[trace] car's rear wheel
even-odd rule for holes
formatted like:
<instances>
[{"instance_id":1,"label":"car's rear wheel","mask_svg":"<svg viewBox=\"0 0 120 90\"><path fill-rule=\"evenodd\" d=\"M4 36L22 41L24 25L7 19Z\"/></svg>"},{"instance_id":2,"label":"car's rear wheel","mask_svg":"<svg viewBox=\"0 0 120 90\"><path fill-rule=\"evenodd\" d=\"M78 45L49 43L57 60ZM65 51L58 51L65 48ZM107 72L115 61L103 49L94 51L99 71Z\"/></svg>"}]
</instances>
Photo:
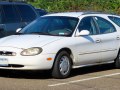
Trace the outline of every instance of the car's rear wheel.
<instances>
[{"instance_id":1,"label":"car's rear wheel","mask_svg":"<svg viewBox=\"0 0 120 90\"><path fill-rule=\"evenodd\" d=\"M120 69L120 53L119 51L117 58L115 60L115 67Z\"/></svg>"},{"instance_id":2,"label":"car's rear wheel","mask_svg":"<svg viewBox=\"0 0 120 90\"><path fill-rule=\"evenodd\" d=\"M71 59L69 54L65 51L61 51L57 56L55 60L55 61L52 71L52 76L55 78L65 78L69 76L71 69L72 64L71 63Z\"/></svg>"}]
</instances>

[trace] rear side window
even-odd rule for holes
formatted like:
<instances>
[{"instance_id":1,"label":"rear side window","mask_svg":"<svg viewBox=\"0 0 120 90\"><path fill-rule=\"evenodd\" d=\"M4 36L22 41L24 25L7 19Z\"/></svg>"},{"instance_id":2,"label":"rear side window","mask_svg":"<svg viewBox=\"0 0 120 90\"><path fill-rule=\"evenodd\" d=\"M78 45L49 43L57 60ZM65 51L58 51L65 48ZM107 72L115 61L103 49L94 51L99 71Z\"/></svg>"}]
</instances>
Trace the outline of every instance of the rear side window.
<instances>
[{"instance_id":1,"label":"rear side window","mask_svg":"<svg viewBox=\"0 0 120 90\"><path fill-rule=\"evenodd\" d=\"M97 23L98 27L100 31L100 35L101 34L111 33L116 31L115 27L108 21L100 17L95 17L95 19Z\"/></svg>"},{"instance_id":2,"label":"rear side window","mask_svg":"<svg viewBox=\"0 0 120 90\"><path fill-rule=\"evenodd\" d=\"M112 16L108 16L109 19L113 21L113 22L119 26L120 26L120 18Z\"/></svg>"},{"instance_id":3,"label":"rear side window","mask_svg":"<svg viewBox=\"0 0 120 90\"><path fill-rule=\"evenodd\" d=\"M13 5L3 5L2 8L3 11L2 20L3 23L13 23L20 22L20 18L19 14Z\"/></svg>"},{"instance_id":4,"label":"rear side window","mask_svg":"<svg viewBox=\"0 0 120 90\"><path fill-rule=\"evenodd\" d=\"M36 14L35 13L31 7L27 5L17 5L17 8L19 11L23 22L27 22L32 21L36 18Z\"/></svg>"}]
</instances>

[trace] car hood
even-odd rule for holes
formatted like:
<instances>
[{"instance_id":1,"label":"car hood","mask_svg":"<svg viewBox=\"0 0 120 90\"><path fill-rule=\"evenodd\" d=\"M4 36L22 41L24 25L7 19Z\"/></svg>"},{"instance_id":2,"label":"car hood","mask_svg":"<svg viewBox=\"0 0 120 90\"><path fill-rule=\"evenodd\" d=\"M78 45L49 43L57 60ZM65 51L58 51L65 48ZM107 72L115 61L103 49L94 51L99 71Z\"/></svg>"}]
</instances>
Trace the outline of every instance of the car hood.
<instances>
[{"instance_id":1,"label":"car hood","mask_svg":"<svg viewBox=\"0 0 120 90\"><path fill-rule=\"evenodd\" d=\"M11 47L22 48L25 49L23 48L37 47L41 47L45 45L55 41L58 40L62 39L64 37L52 36L38 35L14 35L6 37L5 37L1 39L0 40L0 47Z\"/></svg>"}]
</instances>

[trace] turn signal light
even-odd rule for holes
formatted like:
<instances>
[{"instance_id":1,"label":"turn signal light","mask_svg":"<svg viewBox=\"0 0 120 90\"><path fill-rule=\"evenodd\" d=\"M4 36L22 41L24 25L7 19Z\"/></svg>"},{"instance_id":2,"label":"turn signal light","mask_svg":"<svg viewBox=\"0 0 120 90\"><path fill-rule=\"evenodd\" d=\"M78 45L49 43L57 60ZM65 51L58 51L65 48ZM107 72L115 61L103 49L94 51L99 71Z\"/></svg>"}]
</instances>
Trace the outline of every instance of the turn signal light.
<instances>
[{"instance_id":1,"label":"turn signal light","mask_svg":"<svg viewBox=\"0 0 120 90\"><path fill-rule=\"evenodd\" d=\"M47 58L48 61L52 60L52 58Z\"/></svg>"}]
</instances>

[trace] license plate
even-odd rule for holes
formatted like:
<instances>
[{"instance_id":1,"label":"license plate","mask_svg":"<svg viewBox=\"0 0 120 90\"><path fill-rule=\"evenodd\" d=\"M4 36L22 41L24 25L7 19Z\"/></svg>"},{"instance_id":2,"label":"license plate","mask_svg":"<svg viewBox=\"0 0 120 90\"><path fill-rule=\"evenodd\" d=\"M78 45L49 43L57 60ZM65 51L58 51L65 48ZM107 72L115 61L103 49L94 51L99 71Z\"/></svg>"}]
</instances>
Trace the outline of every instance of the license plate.
<instances>
[{"instance_id":1,"label":"license plate","mask_svg":"<svg viewBox=\"0 0 120 90\"><path fill-rule=\"evenodd\" d=\"M0 58L0 66L8 66L8 59L4 58Z\"/></svg>"}]
</instances>

